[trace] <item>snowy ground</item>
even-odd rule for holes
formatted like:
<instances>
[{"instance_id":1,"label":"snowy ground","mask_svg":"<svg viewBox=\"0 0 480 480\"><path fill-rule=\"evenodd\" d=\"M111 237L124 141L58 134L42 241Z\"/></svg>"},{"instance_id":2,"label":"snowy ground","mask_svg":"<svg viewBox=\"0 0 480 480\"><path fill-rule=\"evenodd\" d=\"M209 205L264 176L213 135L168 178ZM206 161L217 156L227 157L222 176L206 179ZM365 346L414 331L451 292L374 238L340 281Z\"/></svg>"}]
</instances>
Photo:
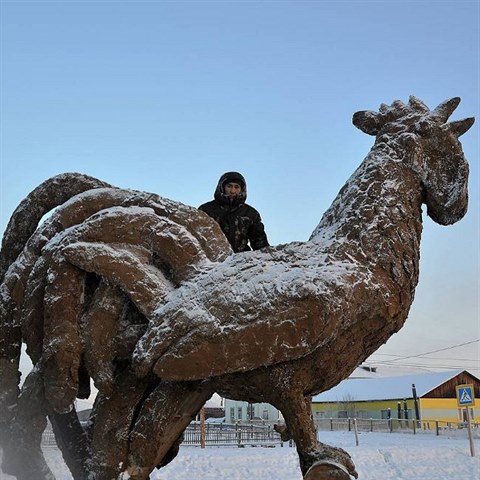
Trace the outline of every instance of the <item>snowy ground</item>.
<instances>
[{"instance_id":1,"label":"snowy ground","mask_svg":"<svg viewBox=\"0 0 480 480\"><path fill-rule=\"evenodd\" d=\"M480 439L475 440L476 457L471 457L467 436L448 437L444 435L438 437L431 434L373 433L360 433L359 438L359 447L355 445L354 434L346 432L320 432L321 439L326 443L344 448L351 454L357 467L360 480L480 480ZM152 472L151 480L218 480L222 479L237 480L302 480L295 449L287 447L265 448L223 448L209 447L205 449L185 446L181 448L179 456L169 465L161 470ZM70 480L73 479L64 466L59 451L53 448L45 448L45 455L58 480ZM13 477L0 473L1 480L13 480Z\"/></svg>"}]
</instances>

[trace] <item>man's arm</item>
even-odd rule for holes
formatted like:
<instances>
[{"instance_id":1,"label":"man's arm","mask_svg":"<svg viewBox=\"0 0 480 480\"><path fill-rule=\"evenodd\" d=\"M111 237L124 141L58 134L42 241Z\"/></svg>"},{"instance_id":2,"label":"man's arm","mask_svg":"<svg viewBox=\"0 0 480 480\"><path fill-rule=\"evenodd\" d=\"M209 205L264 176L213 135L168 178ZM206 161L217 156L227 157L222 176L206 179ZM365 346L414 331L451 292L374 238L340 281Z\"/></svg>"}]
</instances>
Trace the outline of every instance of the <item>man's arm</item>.
<instances>
[{"instance_id":1,"label":"man's arm","mask_svg":"<svg viewBox=\"0 0 480 480\"><path fill-rule=\"evenodd\" d=\"M260 214L254 209L253 221L248 231L248 237L252 250L258 250L265 247L269 245L264 225L261 220Z\"/></svg>"}]
</instances>

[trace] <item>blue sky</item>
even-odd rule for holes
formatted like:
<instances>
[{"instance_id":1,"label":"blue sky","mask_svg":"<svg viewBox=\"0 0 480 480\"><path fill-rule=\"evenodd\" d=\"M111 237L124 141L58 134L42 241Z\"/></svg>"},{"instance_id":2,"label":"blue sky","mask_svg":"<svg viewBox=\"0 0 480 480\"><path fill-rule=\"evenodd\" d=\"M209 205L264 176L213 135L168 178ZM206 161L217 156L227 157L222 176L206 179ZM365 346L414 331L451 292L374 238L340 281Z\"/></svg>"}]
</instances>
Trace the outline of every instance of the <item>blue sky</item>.
<instances>
[{"instance_id":1,"label":"blue sky","mask_svg":"<svg viewBox=\"0 0 480 480\"><path fill-rule=\"evenodd\" d=\"M449 97L459 96L463 99L452 119L474 116L479 120L480 3L476 1L202 1L1 1L1 66L0 235L14 209L26 194L48 177L70 170L88 174L122 187L154 192L196 207L211 198L218 177L225 171L238 170L246 176L249 187L249 202L261 212L271 244L307 239L340 188L367 154L374 140L353 127L351 117L356 110L377 110L380 104L416 95L432 108ZM479 338L479 208L480 192L478 123L461 140L471 168L469 213L459 224L441 228L425 217L421 259L420 282L407 326L386 344L373 359L385 361L466 343ZM478 343L437 353L438 362L414 357L410 363L473 367L478 354Z\"/></svg>"}]
</instances>

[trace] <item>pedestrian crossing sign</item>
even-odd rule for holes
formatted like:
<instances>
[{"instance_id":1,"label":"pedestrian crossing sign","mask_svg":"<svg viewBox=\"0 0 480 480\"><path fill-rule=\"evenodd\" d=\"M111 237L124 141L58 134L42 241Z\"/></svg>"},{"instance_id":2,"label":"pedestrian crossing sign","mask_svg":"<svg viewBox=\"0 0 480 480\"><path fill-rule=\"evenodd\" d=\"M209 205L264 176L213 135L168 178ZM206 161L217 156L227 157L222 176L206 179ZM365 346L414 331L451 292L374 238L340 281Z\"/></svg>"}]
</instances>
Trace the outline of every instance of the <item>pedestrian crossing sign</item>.
<instances>
[{"instance_id":1,"label":"pedestrian crossing sign","mask_svg":"<svg viewBox=\"0 0 480 480\"><path fill-rule=\"evenodd\" d=\"M456 386L457 400L458 406L460 407L473 406L475 402L474 391L474 386L471 384L466 384L464 385L460 385Z\"/></svg>"}]
</instances>

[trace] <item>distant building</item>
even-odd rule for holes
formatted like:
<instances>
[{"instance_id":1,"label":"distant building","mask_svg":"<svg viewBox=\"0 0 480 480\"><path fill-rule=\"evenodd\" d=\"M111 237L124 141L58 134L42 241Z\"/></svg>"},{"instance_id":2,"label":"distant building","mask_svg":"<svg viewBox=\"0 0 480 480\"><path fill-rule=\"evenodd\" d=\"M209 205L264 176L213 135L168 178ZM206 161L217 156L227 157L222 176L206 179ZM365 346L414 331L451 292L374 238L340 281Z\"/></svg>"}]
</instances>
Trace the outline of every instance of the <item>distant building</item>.
<instances>
[{"instance_id":1,"label":"distant building","mask_svg":"<svg viewBox=\"0 0 480 480\"><path fill-rule=\"evenodd\" d=\"M207 406L206 405L204 409L205 413L205 419L213 419L213 418L217 419L221 419L225 417L225 410L221 407Z\"/></svg>"},{"instance_id":2,"label":"distant building","mask_svg":"<svg viewBox=\"0 0 480 480\"><path fill-rule=\"evenodd\" d=\"M271 405L266 403L251 403L240 401L225 399L225 421L229 423L253 421L262 421L266 423L276 423L281 419L281 415L278 409Z\"/></svg>"},{"instance_id":3,"label":"distant building","mask_svg":"<svg viewBox=\"0 0 480 480\"><path fill-rule=\"evenodd\" d=\"M225 421L229 423L234 423L238 421L242 422L249 421L252 419L256 421L262 421L273 424L278 422L283 423L283 417L280 411L272 405L264 403L250 403L242 401L236 401L228 399L225 399ZM375 367L359 366L352 374L350 378L377 378Z\"/></svg>"},{"instance_id":4,"label":"distant building","mask_svg":"<svg viewBox=\"0 0 480 480\"><path fill-rule=\"evenodd\" d=\"M446 422L455 422L464 421L464 409L458 407L456 397L456 386L463 384L474 384L475 404L470 410L472 420L480 421L480 379L464 369L446 372L410 375L393 377L365 378L349 378L343 381L335 387L312 398L312 411L314 419L329 418L360 418L385 419L390 418L415 419L415 403L412 385L415 385L420 420L438 420Z\"/></svg>"}]
</instances>

